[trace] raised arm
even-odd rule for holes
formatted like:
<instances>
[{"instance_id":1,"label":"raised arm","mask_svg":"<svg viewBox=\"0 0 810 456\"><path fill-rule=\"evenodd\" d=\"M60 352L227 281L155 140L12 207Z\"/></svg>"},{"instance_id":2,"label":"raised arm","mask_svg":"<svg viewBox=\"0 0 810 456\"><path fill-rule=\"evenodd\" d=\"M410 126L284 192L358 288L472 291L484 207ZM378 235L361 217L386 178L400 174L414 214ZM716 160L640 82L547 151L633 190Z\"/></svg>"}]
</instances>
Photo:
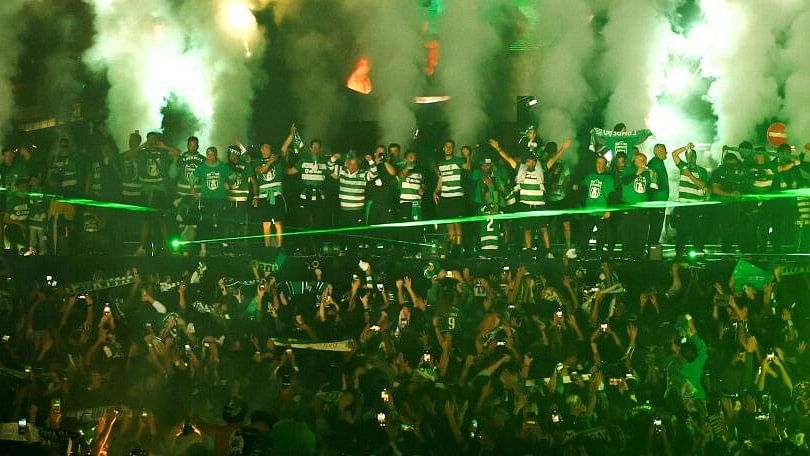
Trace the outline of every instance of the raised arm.
<instances>
[{"instance_id":1,"label":"raised arm","mask_svg":"<svg viewBox=\"0 0 810 456\"><path fill-rule=\"evenodd\" d=\"M680 155L687 150L694 147L694 146L690 141L690 143L673 151L672 156L674 162L676 166L680 166L680 165L683 160L681 159Z\"/></svg>"},{"instance_id":2,"label":"raised arm","mask_svg":"<svg viewBox=\"0 0 810 456\"><path fill-rule=\"evenodd\" d=\"M500 145L498 141L494 139L490 139L488 142L491 147L496 150L503 160L507 162L511 168L515 169L518 165L517 161L505 151Z\"/></svg>"},{"instance_id":3,"label":"raised arm","mask_svg":"<svg viewBox=\"0 0 810 456\"><path fill-rule=\"evenodd\" d=\"M464 165L463 163L462 167L464 170L469 171L472 169L472 150L468 148L462 148L462 154L464 161Z\"/></svg>"},{"instance_id":4,"label":"raised arm","mask_svg":"<svg viewBox=\"0 0 810 456\"><path fill-rule=\"evenodd\" d=\"M338 163L341 157L341 154L335 152L330 158L329 162L329 166L331 170L330 176L334 179L339 179L341 167Z\"/></svg>"},{"instance_id":5,"label":"raised arm","mask_svg":"<svg viewBox=\"0 0 810 456\"><path fill-rule=\"evenodd\" d=\"M281 148L282 156L287 158L289 147L292 143L296 130L295 122L290 126L290 132L282 144Z\"/></svg>"},{"instance_id":6,"label":"raised arm","mask_svg":"<svg viewBox=\"0 0 810 456\"><path fill-rule=\"evenodd\" d=\"M572 139L566 139L558 149L557 153L553 156L549 158L546 164L546 169L551 169L554 165L563 155L570 147L572 144Z\"/></svg>"}]
</instances>

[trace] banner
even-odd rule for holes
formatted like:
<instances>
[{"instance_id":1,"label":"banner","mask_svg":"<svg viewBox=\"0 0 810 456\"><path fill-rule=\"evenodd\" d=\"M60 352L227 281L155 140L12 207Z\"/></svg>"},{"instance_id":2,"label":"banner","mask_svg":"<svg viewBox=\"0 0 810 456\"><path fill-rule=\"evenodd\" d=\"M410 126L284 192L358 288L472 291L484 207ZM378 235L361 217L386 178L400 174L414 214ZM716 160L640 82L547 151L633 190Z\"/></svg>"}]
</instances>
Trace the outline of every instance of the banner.
<instances>
[{"instance_id":1,"label":"banner","mask_svg":"<svg viewBox=\"0 0 810 456\"><path fill-rule=\"evenodd\" d=\"M353 351L355 347L355 342L351 339L341 341L325 342L308 342L295 339L279 338L271 338L275 345L294 348L305 349L320 351L347 352Z\"/></svg>"}]
</instances>

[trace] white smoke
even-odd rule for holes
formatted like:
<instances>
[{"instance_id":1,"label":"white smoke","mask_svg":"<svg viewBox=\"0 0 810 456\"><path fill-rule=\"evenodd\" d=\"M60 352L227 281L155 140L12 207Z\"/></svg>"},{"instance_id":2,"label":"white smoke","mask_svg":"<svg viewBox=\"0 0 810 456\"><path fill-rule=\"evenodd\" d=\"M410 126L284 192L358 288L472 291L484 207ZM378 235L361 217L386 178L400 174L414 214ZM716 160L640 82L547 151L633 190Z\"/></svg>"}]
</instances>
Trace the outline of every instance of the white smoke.
<instances>
[{"instance_id":1,"label":"white smoke","mask_svg":"<svg viewBox=\"0 0 810 456\"><path fill-rule=\"evenodd\" d=\"M671 33L669 24L659 10L657 0L618 0L610 2L607 13L608 21L602 33L603 43L606 50L601 71L606 84L605 88L610 94L608 105L605 111L605 119L608 126L622 121L631 130L645 127L647 117L655 103L656 91L659 84L658 79L667 59L666 45L668 37Z\"/></svg>"},{"instance_id":2,"label":"white smoke","mask_svg":"<svg viewBox=\"0 0 810 456\"><path fill-rule=\"evenodd\" d=\"M9 129L14 109L14 99L13 88L11 79L15 76L18 68L17 63L21 47L19 37L23 22L20 17L20 13L26 0L1 0L0 5L0 43L3 43L0 47L0 142L4 141L5 134Z\"/></svg>"},{"instance_id":3,"label":"white smoke","mask_svg":"<svg viewBox=\"0 0 810 456\"><path fill-rule=\"evenodd\" d=\"M777 48L772 30L761 5L754 2L740 2L728 0L702 0L700 4L705 19L700 26L705 37L712 39L706 42L702 62L703 75L714 79L708 94L718 118L717 125L718 140L724 143L736 143L750 138L759 123L778 112L779 104L777 81L772 75L772 58Z\"/></svg>"},{"instance_id":4,"label":"white smoke","mask_svg":"<svg viewBox=\"0 0 810 456\"><path fill-rule=\"evenodd\" d=\"M810 42L807 38L807 32L810 28L810 6L796 17L789 31L787 45L783 55L784 62L790 73L785 82L783 116L788 122L790 141L794 143L810 140L810 110L807 105L810 98L810 53Z\"/></svg>"},{"instance_id":5,"label":"white smoke","mask_svg":"<svg viewBox=\"0 0 810 456\"><path fill-rule=\"evenodd\" d=\"M498 0L446 0L445 10L440 20L441 39L440 60L437 74L446 92L452 98L445 107L452 137L462 144L473 144L483 132L488 122L488 114L486 108L485 78L490 71L489 65L498 52L502 52L502 42L495 25L500 4Z\"/></svg>"},{"instance_id":6,"label":"white smoke","mask_svg":"<svg viewBox=\"0 0 810 456\"><path fill-rule=\"evenodd\" d=\"M118 0L89 0L95 11L96 42L84 57L88 64L100 71L106 71L110 88L107 96L109 129L117 141L125 141L129 133L135 130L158 130L161 125L161 109L165 100L175 89L174 80L178 73L195 72L194 68L182 69L180 59L183 54L183 42L178 23L173 18L167 2L160 0L145 0L136 8L127 8L125 2ZM200 82L188 77L188 84L193 86Z\"/></svg>"},{"instance_id":7,"label":"white smoke","mask_svg":"<svg viewBox=\"0 0 810 456\"><path fill-rule=\"evenodd\" d=\"M192 49L191 54L204 65L203 75L209 84L211 108L210 124L206 125L210 139L222 146L246 140L252 113L251 105L255 90L261 81L253 67L254 57L262 52L264 47L263 34L247 4L237 0L226 1L218 0L185 0L180 16L187 35L186 40Z\"/></svg>"},{"instance_id":8,"label":"white smoke","mask_svg":"<svg viewBox=\"0 0 810 456\"><path fill-rule=\"evenodd\" d=\"M575 138L578 129L588 106L595 97L585 75L594 51L595 42L590 22L593 14L586 0L571 0L567 2L560 2L556 0L539 0L537 4L538 16L537 33L540 49L538 74L536 78L536 95L539 99L539 130L544 137L557 141L567 138ZM570 159L576 159L576 154L569 154Z\"/></svg>"},{"instance_id":9,"label":"white smoke","mask_svg":"<svg viewBox=\"0 0 810 456\"><path fill-rule=\"evenodd\" d=\"M142 0L135 9L126 0L87 0L94 8L96 19L96 42L86 56L86 61L99 70L106 70L110 88L108 95L109 126L116 139L123 140L135 129L158 130L162 120L161 109L172 94L185 103L200 122L201 131L196 132L202 144L218 141L230 143L236 139L245 137L252 93L251 77L244 62L248 50L261 36L245 0L167 2L163 0Z\"/></svg>"},{"instance_id":10,"label":"white smoke","mask_svg":"<svg viewBox=\"0 0 810 456\"><path fill-rule=\"evenodd\" d=\"M379 103L378 118L383 140L387 142L405 142L412 137L416 127L416 119L414 111L414 100L423 84L423 69L426 57L421 32L421 14L418 3L411 0L391 0L383 2L376 0L348 0L346 4L355 23L359 30L358 43L362 52L366 52L371 64L371 78L373 85L373 92Z\"/></svg>"}]
</instances>

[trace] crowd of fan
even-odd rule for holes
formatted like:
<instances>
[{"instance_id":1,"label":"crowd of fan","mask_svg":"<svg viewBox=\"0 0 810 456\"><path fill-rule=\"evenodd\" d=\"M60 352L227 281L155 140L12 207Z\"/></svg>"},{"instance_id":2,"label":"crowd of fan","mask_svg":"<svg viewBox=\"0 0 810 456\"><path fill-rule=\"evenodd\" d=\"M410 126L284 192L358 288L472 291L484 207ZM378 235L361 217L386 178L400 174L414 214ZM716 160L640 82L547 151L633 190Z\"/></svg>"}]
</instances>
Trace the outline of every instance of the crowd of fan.
<instances>
[{"instance_id":1,"label":"crowd of fan","mask_svg":"<svg viewBox=\"0 0 810 456\"><path fill-rule=\"evenodd\" d=\"M32 285L4 271L0 282L1 372L0 408L3 420L0 444L8 454L64 454L69 446L76 454L241 455L294 454L806 454L810 424L810 376L806 338L810 328L809 275L800 268L772 265L772 277L759 281L731 275L732 264L716 264L708 269L679 263L553 265L482 263L478 261L387 263L368 261L328 268L313 263L308 270L264 272L255 264L220 269L200 263L184 272L130 270L131 285L92 292L73 291L51 275Z\"/></svg>"},{"instance_id":2,"label":"crowd of fan","mask_svg":"<svg viewBox=\"0 0 810 456\"><path fill-rule=\"evenodd\" d=\"M708 163L690 143L669 153L665 144L654 145L650 160L638 147L652 135L648 130L628 131L621 123L612 130L592 129L592 151L576 151L581 166L574 170L563 156L573 143L543 142L532 127L522 139L489 140L489 147L461 146L459 155L454 141L446 140L438 152L430 146L402 151L400 145L378 146L371 153L325 153L319 140L311 140L307 148L294 125L278 150L267 142L251 150L239 144L228 148L224 163L216 147L208 147L202 155L198 138L189 136L185 152L163 142L159 133L131 134L127 150L121 152L103 124L95 124L78 146L62 136L50 155L31 146L3 149L0 168L3 190L4 246L21 254L64 254L80 252L154 254L165 250L170 239L189 241L262 234L265 248L282 248L286 223L295 230L441 218L450 221L466 216L586 208L590 214L549 217L523 217L509 223L494 217L482 223L443 223L450 252L493 254L508 249L531 251L550 257L563 253L570 258L589 249L595 233L597 246L612 252L617 241L622 243L625 251L635 258L659 243L665 223L666 208L639 210L627 206L647 202L701 203L710 199L723 204L708 206L693 204L673 209L668 217L679 253L689 244L700 250L706 242L719 242L727 252L738 246L745 252L807 250L810 246L810 199L804 197L764 198L774 193L808 186L804 149L798 154L787 144L772 152L746 143L723 153L722 163ZM75 197L152 208L152 212L138 212L76 203ZM392 238L421 241L426 228L416 227L382 234ZM202 242L198 251L204 257L208 243ZM343 247L364 247L364 243L344 243ZM319 248L306 241L297 247ZM553 244L563 244L562 250L553 251Z\"/></svg>"}]
</instances>

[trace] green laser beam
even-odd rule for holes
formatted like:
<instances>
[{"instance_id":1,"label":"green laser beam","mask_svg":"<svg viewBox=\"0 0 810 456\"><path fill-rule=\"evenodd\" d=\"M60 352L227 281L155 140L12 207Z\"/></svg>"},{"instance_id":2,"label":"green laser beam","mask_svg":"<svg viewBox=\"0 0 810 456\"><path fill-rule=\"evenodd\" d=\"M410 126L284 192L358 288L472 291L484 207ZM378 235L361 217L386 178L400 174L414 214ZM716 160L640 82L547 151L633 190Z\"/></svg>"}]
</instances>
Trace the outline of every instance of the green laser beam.
<instances>
[{"instance_id":1,"label":"green laser beam","mask_svg":"<svg viewBox=\"0 0 810 456\"><path fill-rule=\"evenodd\" d=\"M120 210L124 210L138 212L153 212L158 211L153 208L109 201L104 201L82 198L68 198L58 195L39 192L15 192L16 194L23 195L27 195L32 197L45 198L53 198L58 202L81 206L89 206ZM7 191L8 189L0 186L0 192Z\"/></svg>"},{"instance_id":2,"label":"green laser beam","mask_svg":"<svg viewBox=\"0 0 810 456\"><path fill-rule=\"evenodd\" d=\"M536 217L550 217L564 215L600 214L607 212L627 212L641 210L723 205L737 202L767 200L802 197L810 197L810 189L799 189L797 190L787 190L765 195L753 194L745 194L733 200L715 200L692 202L664 201L650 202L644 202L599 208L580 208L561 210L543 210L487 215L479 215L448 219L436 219L350 227L343 227L315 229L284 233L283 236L292 236L330 234L336 234L348 232L398 228L403 228L478 222L487 222L491 220L512 220ZM204 243L211 243L265 238L263 234L246 236L217 238L191 241L182 241L180 245ZM273 238L279 235L271 234Z\"/></svg>"},{"instance_id":3,"label":"green laser beam","mask_svg":"<svg viewBox=\"0 0 810 456\"><path fill-rule=\"evenodd\" d=\"M449 219L436 219L361 226L315 229L285 233L285 237L293 236L327 234L336 234L348 232L398 228L403 228L476 222L487 222L491 220L510 220L534 217L545 217L574 214L601 214L607 212L642 210L654 208L712 205L722 204L718 201L707 201L703 202L663 202L652 205L648 203L641 203L629 205L615 206L604 208L584 208L561 210L548 210L528 211L515 213L471 216ZM258 239L266 237L262 234L233 237L227 237L190 241L182 241L181 245L205 243L213 243L240 240ZM274 233L269 236L279 236Z\"/></svg>"},{"instance_id":4,"label":"green laser beam","mask_svg":"<svg viewBox=\"0 0 810 456\"><path fill-rule=\"evenodd\" d=\"M423 246L427 247L431 247L434 245L412 241L406 241L384 238L375 237L366 235L354 235L342 233L337 233L338 236L358 238L388 242L399 243L403 244ZM288 225L286 227L286 233L298 231L303 231L307 228ZM272 234L268 236L277 236Z\"/></svg>"}]
</instances>

